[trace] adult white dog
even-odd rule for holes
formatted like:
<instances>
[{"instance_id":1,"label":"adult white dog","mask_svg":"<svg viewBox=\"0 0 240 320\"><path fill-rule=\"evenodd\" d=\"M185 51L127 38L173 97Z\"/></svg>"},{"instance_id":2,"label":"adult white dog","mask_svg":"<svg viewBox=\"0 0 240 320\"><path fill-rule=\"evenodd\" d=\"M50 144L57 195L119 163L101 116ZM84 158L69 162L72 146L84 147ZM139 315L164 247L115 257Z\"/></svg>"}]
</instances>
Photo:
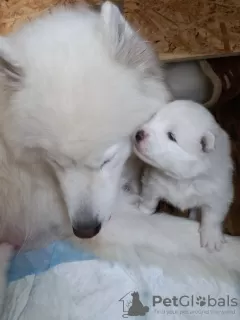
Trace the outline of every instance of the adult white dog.
<instances>
[{"instance_id":1,"label":"adult white dog","mask_svg":"<svg viewBox=\"0 0 240 320\"><path fill-rule=\"evenodd\" d=\"M128 143L124 141L138 125L148 119L168 99L168 93L162 81L162 75L156 58L146 43L127 24L116 7L107 2L103 6L99 14L82 7L78 10L60 9L55 12L27 25L18 32L0 40L1 104L1 177L0 193L1 213L1 241L8 241L19 246L24 240L29 229L33 238L46 229L65 231L69 215L75 234L88 233L90 237L102 223L110 218L112 204L115 198L118 181L124 163L130 152Z\"/></svg>"},{"instance_id":2,"label":"adult white dog","mask_svg":"<svg viewBox=\"0 0 240 320\"><path fill-rule=\"evenodd\" d=\"M169 95L162 79L162 74L158 60L146 42L134 32L113 4L106 2L101 8L100 13L92 11L85 7L80 7L74 10L61 8L26 25L19 31L8 36L0 38L0 138L1 175L0 194L0 217L1 221L0 240L19 247L30 238L35 245L45 239L68 235L73 232L79 237L85 238L95 236L100 230L102 224L110 218L119 185L120 176L125 162L130 152L128 138L138 126L149 118L163 105L167 102ZM4 246L2 253L8 255L8 247Z\"/></svg>"}]
</instances>

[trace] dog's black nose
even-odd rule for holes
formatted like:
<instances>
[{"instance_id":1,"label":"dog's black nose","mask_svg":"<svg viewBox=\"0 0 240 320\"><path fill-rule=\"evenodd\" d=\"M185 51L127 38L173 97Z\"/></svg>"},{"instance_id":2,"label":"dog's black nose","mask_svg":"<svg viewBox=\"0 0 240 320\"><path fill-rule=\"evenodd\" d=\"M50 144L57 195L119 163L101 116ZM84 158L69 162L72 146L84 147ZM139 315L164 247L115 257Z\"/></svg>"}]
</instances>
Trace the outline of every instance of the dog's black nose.
<instances>
[{"instance_id":1,"label":"dog's black nose","mask_svg":"<svg viewBox=\"0 0 240 320\"><path fill-rule=\"evenodd\" d=\"M137 142L141 142L145 137L145 131L144 130L141 130L137 131L137 132L135 137Z\"/></svg>"},{"instance_id":2,"label":"dog's black nose","mask_svg":"<svg viewBox=\"0 0 240 320\"><path fill-rule=\"evenodd\" d=\"M85 239L86 238L91 238L97 235L101 229L101 223L97 222L92 222L94 223L82 224L78 224L73 226L73 232L76 237Z\"/></svg>"}]
</instances>

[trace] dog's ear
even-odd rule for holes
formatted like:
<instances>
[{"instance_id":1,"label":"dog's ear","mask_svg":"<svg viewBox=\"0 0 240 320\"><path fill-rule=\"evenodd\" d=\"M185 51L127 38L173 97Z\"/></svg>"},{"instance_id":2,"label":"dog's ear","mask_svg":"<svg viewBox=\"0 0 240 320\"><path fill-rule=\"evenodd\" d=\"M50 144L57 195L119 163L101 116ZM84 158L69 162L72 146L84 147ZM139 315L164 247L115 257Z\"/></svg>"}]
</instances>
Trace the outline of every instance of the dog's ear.
<instances>
[{"instance_id":1,"label":"dog's ear","mask_svg":"<svg viewBox=\"0 0 240 320\"><path fill-rule=\"evenodd\" d=\"M117 6L108 1L102 5L101 10L101 15L104 22L105 35L106 35L111 54L120 62L126 65L130 66L135 67L142 70L143 72L147 72L152 74L156 74L156 67L159 67L159 62L150 45L140 37L140 36L129 24L123 16L119 10Z\"/></svg>"},{"instance_id":2,"label":"dog's ear","mask_svg":"<svg viewBox=\"0 0 240 320\"><path fill-rule=\"evenodd\" d=\"M4 37L0 37L0 77L5 80L6 85L12 88L16 88L19 84L21 81L23 74L22 69L15 58L11 48Z\"/></svg>"},{"instance_id":3,"label":"dog's ear","mask_svg":"<svg viewBox=\"0 0 240 320\"><path fill-rule=\"evenodd\" d=\"M127 38L132 37L134 32L128 23L122 15L117 6L112 3L108 1L106 1L101 7L101 15L103 20L105 24L105 29L108 35L109 39L112 43L112 45L119 46L119 44L123 39L125 37Z\"/></svg>"},{"instance_id":4,"label":"dog's ear","mask_svg":"<svg viewBox=\"0 0 240 320\"><path fill-rule=\"evenodd\" d=\"M215 145L215 135L211 132L209 131L205 133L202 137L200 141L201 145L202 151L207 153L212 151L213 149L214 151Z\"/></svg>"}]
</instances>

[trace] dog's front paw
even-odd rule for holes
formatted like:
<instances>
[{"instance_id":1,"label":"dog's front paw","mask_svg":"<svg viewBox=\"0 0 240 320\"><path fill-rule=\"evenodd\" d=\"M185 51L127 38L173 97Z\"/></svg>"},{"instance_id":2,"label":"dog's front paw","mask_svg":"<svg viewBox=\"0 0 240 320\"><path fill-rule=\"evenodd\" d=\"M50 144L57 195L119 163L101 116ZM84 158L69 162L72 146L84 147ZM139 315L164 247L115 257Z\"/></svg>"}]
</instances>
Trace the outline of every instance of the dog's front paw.
<instances>
[{"instance_id":1,"label":"dog's front paw","mask_svg":"<svg viewBox=\"0 0 240 320\"><path fill-rule=\"evenodd\" d=\"M204 226L200 228L200 239L201 247L205 247L210 252L212 252L216 250L219 251L222 249L224 243L226 242L224 236L220 227L214 227Z\"/></svg>"},{"instance_id":2,"label":"dog's front paw","mask_svg":"<svg viewBox=\"0 0 240 320\"><path fill-rule=\"evenodd\" d=\"M146 206L142 203L139 204L139 209L142 213L146 215L150 215L154 213L156 211L154 210L153 209Z\"/></svg>"}]
</instances>

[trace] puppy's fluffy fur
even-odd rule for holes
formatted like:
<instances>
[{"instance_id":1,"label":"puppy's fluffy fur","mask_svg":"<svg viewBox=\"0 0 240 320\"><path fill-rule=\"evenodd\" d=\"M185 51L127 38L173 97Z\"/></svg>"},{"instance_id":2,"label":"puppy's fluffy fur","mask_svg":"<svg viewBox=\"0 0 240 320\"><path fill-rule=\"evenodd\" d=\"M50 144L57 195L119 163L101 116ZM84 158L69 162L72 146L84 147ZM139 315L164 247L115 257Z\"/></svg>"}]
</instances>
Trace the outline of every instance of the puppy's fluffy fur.
<instances>
[{"instance_id":1,"label":"puppy's fluffy fur","mask_svg":"<svg viewBox=\"0 0 240 320\"><path fill-rule=\"evenodd\" d=\"M216 122L212 115L202 106L190 101L176 101L168 104L162 109L148 122L140 128L141 132L140 138L135 143L135 152L148 165L144 171L140 210L148 214L154 213L159 200L163 199L183 210L201 208L202 218L200 231L201 245L211 250L220 249L224 240L222 232L222 223L226 215L233 196L232 179L232 162L230 154L230 143L227 135Z\"/></svg>"},{"instance_id":2,"label":"puppy's fluffy fur","mask_svg":"<svg viewBox=\"0 0 240 320\"><path fill-rule=\"evenodd\" d=\"M119 189L120 178L124 164L130 153L129 137L140 124L148 120L170 98L164 83L158 60L149 46L128 24L114 5L106 1L99 12L94 12L85 7L72 9L61 8L30 23L17 32L5 37L0 37L0 177L0 219L1 223L0 240L17 245L42 243L41 239L49 239L72 234L72 225L76 232L86 229L99 230L102 224L110 218Z\"/></svg>"}]
</instances>

